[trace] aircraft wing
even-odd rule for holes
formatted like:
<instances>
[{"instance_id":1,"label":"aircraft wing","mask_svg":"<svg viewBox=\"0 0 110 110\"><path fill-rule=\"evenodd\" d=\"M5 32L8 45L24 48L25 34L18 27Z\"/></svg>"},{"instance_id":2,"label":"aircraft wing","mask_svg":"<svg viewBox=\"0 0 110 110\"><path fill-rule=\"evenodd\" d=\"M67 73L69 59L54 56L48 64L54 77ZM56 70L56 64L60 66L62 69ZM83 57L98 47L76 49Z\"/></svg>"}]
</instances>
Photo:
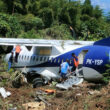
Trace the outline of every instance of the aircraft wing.
<instances>
[{"instance_id":1,"label":"aircraft wing","mask_svg":"<svg viewBox=\"0 0 110 110\"><path fill-rule=\"evenodd\" d=\"M16 44L27 46L37 46L38 48L38 46L42 47L46 46L47 47L51 47L52 46L51 43L48 42L44 40L32 39L22 39L8 38L0 38L0 45L3 46L1 45L11 46L18 45Z\"/></svg>"},{"instance_id":2,"label":"aircraft wing","mask_svg":"<svg viewBox=\"0 0 110 110\"><path fill-rule=\"evenodd\" d=\"M81 41L67 40L53 40L39 39L27 39L13 38L0 38L0 45L4 45L11 46L19 44L19 45L30 46L44 46L42 47L46 46L50 46L49 47L53 45L61 46L62 44L62 46L65 45L89 45L95 43L92 41Z\"/></svg>"}]
</instances>

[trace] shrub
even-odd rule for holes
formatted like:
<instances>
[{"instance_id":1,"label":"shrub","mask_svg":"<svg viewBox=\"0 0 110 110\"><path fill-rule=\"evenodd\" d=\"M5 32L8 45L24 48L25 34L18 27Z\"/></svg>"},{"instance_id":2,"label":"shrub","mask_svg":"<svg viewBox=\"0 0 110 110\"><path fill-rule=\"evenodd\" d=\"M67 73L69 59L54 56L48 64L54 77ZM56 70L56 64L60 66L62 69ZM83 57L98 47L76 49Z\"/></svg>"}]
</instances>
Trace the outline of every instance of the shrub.
<instances>
[{"instance_id":1,"label":"shrub","mask_svg":"<svg viewBox=\"0 0 110 110\"><path fill-rule=\"evenodd\" d=\"M106 64L107 69L106 70L104 74L103 75L103 80L105 84L108 84L110 80L110 64Z\"/></svg>"},{"instance_id":2,"label":"shrub","mask_svg":"<svg viewBox=\"0 0 110 110\"><path fill-rule=\"evenodd\" d=\"M11 29L9 25L6 21L2 20L0 20L0 32L1 36L6 36L6 33L11 31Z\"/></svg>"},{"instance_id":3,"label":"shrub","mask_svg":"<svg viewBox=\"0 0 110 110\"><path fill-rule=\"evenodd\" d=\"M23 26L24 24L25 31L28 31L34 28L35 29L39 29L43 28L44 25L42 19L37 17L33 17L35 16L31 14L27 14L29 15L24 16L24 18L20 21Z\"/></svg>"},{"instance_id":4,"label":"shrub","mask_svg":"<svg viewBox=\"0 0 110 110\"><path fill-rule=\"evenodd\" d=\"M40 10L39 15L42 19L44 23L45 27L50 27L50 26L52 23L54 19L53 14L53 13L52 9L48 8L44 8Z\"/></svg>"}]
</instances>

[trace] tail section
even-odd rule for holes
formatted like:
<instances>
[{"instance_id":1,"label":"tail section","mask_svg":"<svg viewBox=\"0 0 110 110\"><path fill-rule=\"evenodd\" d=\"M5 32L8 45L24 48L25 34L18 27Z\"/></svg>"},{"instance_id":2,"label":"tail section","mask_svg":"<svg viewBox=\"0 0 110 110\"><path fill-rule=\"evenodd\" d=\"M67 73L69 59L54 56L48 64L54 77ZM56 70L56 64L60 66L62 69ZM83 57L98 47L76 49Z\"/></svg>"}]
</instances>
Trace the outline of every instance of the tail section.
<instances>
[{"instance_id":1,"label":"tail section","mask_svg":"<svg viewBox=\"0 0 110 110\"><path fill-rule=\"evenodd\" d=\"M110 46L110 36L107 38L105 38L101 40L95 42L93 45L97 45L106 46Z\"/></svg>"}]
</instances>

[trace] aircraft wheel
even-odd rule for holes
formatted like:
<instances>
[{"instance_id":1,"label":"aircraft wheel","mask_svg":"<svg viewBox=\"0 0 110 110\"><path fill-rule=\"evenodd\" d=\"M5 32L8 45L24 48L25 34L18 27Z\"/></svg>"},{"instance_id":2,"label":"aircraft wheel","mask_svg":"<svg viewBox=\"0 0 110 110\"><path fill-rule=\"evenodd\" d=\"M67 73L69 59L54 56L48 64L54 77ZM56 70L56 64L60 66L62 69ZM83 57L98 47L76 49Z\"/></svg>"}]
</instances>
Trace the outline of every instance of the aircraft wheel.
<instances>
[{"instance_id":1,"label":"aircraft wheel","mask_svg":"<svg viewBox=\"0 0 110 110\"><path fill-rule=\"evenodd\" d=\"M33 81L33 88L39 87L44 85L43 80L42 78L35 78Z\"/></svg>"}]
</instances>

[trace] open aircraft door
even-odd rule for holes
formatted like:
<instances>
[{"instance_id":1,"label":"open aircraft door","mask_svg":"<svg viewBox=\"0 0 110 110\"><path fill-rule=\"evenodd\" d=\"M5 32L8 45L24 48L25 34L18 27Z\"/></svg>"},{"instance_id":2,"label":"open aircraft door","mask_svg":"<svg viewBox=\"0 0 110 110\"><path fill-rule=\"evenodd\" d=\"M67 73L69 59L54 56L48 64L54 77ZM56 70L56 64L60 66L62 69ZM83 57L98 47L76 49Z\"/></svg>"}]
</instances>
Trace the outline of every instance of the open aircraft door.
<instances>
[{"instance_id":1,"label":"open aircraft door","mask_svg":"<svg viewBox=\"0 0 110 110\"><path fill-rule=\"evenodd\" d=\"M78 56L79 62L79 64L76 70L76 75L77 73L78 77L84 77L83 70L83 64L86 53L87 55L88 50L82 50Z\"/></svg>"}]
</instances>

